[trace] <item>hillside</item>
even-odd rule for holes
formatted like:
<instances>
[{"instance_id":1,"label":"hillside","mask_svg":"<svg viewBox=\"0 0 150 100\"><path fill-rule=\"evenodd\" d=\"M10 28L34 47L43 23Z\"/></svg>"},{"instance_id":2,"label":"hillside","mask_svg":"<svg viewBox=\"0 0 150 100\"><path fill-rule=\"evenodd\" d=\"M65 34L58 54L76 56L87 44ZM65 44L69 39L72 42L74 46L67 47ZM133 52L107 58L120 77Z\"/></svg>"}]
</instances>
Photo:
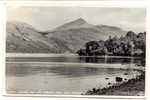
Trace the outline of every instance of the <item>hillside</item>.
<instances>
[{"instance_id":1,"label":"hillside","mask_svg":"<svg viewBox=\"0 0 150 100\"><path fill-rule=\"evenodd\" d=\"M43 32L40 32L32 27L31 25L21 22L8 22L6 32L7 30L6 41L6 52L12 53L11 52L33 53L63 53L68 52L72 53L76 52L79 48L83 47L86 42L94 40L106 40L110 36L114 37L112 36L118 35L116 36L121 36L126 34L126 32L121 29L117 27L104 25L94 25L90 24L83 19L81 18L78 19L71 22L66 23L52 30Z\"/></svg>"},{"instance_id":2,"label":"hillside","mask_svg":"<svg viewBox=\"0 0 150 100\"><path fill-rule=\"evenodd\" d=\"M6 38L6 52L26 52L30 53L35 52L53 52L52 44L51 46L48 41L36 30L31 26L25 23L19 22L8 22L7 25L7 30L6 28L7 33Z\"/></svg>"}]
</instances>

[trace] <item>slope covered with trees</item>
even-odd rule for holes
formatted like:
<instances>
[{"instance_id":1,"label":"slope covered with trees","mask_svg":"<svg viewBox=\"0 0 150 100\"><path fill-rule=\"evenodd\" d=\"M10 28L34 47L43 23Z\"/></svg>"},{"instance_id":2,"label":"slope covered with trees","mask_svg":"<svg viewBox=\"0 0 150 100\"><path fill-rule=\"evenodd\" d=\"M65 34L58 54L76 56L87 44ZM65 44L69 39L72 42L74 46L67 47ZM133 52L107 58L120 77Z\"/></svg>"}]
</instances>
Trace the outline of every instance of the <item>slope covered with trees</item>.
<instances>
[{"instance_id":1,"label":"slope covered with trees","mask_svg":"<svg viewBox=\"0 0 150 100\"><path fill-rule=\"evenodd\" d=\"M145 56L146 50L146 32L140 33L137 34L132 31L128 31L125 36L117 37L118 36L111 37L110 35L108 39L104 41L105 40L95 41L90 41L85 44L85 47L77 51L77 53L81 56L95 56L104 55L121 56Z\"/></svg>"}]
</instances>

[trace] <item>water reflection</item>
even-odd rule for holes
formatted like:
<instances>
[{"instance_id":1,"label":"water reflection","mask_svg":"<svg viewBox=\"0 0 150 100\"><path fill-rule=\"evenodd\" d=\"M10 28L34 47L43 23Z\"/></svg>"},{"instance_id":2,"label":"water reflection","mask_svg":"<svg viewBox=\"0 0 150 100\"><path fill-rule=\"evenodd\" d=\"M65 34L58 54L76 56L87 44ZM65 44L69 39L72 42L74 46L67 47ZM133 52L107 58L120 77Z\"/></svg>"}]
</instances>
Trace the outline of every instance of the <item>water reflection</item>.
<instances>
[{"instance_id":1,"label":"water reflection","mask_svg":"<svg viewBox=\"0 0 150 100\"><path fill-rule=\"evenodd\" d=\"M58 62L73 63L102 63L117 64L115 63L127 64L134 63L141 66L145 66L145 58L135 57L82 57L75 56L73 57L7 57L6 60L8 62Z\"/></svg>"},{"instance_id":2,"label":"water reflection","mask_svg":"<svg viewBox=\"0 0 150 100\"><path fill-rule=\"evenodd\" d=\"M133 63L140 66L145 66L145 59L143 58L124 58L110 57L79 57L80 61L80 62L93 63L101 63L114 64L118 63L123 64L132 64Z\"/></svg>"},{"instance_id":3,"label":"water reflection","mask_svg":"<svg viewBox=\"0 0 150 100\"><path fill-rule=\"evenodd\" d=\"M54 66L50 65L45 67L44 64L39 66L40 65L35 66L31 66L27 64L20 64L16 63L10 64L12 63L7 63L6 66L6 75L11 76L22 77L31 75L35 75L41 73L52 73L56 75L59 75L67 77L82 77L86 76L87 78L87 76L98 75L106 73L110 73L112 74L120 71L120 69L107 68L89 67L85 67L72 65L68 66L63 65L61 66ZM123 69L122 69L122 71L127 71Z\"/></svg>"},{"instance_id":4,"label":"water reflection","mask_svg":"<svg viewBox=\"0 0 150 100\"><path fill-rule=\"evenodd\" d=\"M121 63L129 64L132 63L140 63L141 65L141 59L137 58L131 60L131 58L114 58L94 57L57 57L51 58L53 57L45 58L41 57L37 58L30 58L28 57L19 59L20 57L16 58L7 58L6 69L6 86L8 91L13 91L10 93L17 93L14 91L18 91L18 93L21 93L28 90L35 91L35 93L40 90L42 91L39 93L44 93L44 91L51 91L72 92L80 92L79 94L81 94L81 92L85 91L94 87L104 87L108 85L108 83L115 83L115 77L119 76L123 78L124 79L130 79L134 77L136 77L136 75L140 74L139 72L131 69L132 68L126 69L121 69L122 65ZM101 64L84 64L86 63L103 63ZM76 62L79 64L73 64L68 62ZM112 68L115 67L117 64L118 68ZM52 64L51 62L57 62ZM107 68L105 66L111 66ZM61 62L65 62L64 64ZM80 63L85 63L83 64ZM129 66L124 66L127 67Z\"/></svg>"},{"instance_id":5,"label":"water reflection","mask_svg":"<svg viewBox=\"0 0 150 100\"><path fill-rule=\"evenodd\" d=\"M81 77L85 75L87 76L90 75L96 74L100 72L101 72L102 68L90 67L79 65L80 66L68 65L70 66L66 65L60 66L61 65L56 66L58 61L64 62L67 63L71 62L86 63L95 63L112 64L136 64L138 66L145 66L145 59L141 58L125 58L107 57L53 57L55 58L49 57L50 58L47 60L48 59L41 57L43 58L36 58L30 57L32 58L26 57L22 58L19 60L20 57L16 57L18 58L7 58L7 62L11 61L11 62L15 61L20 62L25 62L30 61L28 62L40 61L42 62L47 61L49 60L49 62L56 62L55 66L49 64L45 67L46 64L42 64L38 65L38 63L36 66L32 66L32 63L6 63L6 74L9 75L13 75L22 77L23 76L27 75L31 75L39 73L44 73L48 72L57 74L62 75L67 75L69 77ZM115 69L110 69L109 67L108 72ZM51 60L52 59L54 60Z\"/></svg>"}]
</instances>

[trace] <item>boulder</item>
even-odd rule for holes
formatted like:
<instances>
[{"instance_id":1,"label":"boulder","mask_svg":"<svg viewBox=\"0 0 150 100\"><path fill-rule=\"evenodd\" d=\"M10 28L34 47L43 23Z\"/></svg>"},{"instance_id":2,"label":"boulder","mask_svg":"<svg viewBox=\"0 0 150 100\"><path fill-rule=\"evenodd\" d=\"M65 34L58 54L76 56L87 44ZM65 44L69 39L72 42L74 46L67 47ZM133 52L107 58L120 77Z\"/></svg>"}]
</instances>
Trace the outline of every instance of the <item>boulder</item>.
<instances>
[{"instance_id":1,"label":"boulder","mask_svg":"<svg viewBox=\"0 0 150 100\"><path fill-rule=\"evenodd\" d=\"M122 78L120 77L116 77L116 82L121 82L122 80Z\"/></svg>"}]
</instances>

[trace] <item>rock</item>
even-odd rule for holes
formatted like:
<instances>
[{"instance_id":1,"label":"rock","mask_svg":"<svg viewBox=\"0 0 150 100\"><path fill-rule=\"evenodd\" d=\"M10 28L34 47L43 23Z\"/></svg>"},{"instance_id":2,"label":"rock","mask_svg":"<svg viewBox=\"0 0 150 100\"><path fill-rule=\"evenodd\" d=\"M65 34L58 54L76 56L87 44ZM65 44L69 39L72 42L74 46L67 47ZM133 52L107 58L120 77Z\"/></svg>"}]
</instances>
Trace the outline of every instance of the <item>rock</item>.
<instances>
[{"instance_id":1,"label":"rock","mask_svg":"<svg viewBox=\"0 0 150 100\"><path fill-rule=\"evenodd\" d=\"M128 73L124 73L124 75L128 75Z\"/></svg>"},{"instance_id":2,"label":"rock","mask_svg":"<svg viewBox=\"0 0 150 100\"><path fill-rule=\"evenodd\" d=\"M105 78L107 80L110 78Z\"/></svg>"},{"instance_id":3,"label":"rock","mask_svg":"<svg viewBox=\"0 0 150 100\"><path fill-rule=\"evenodd\" d=\"M120 77L116 77L116 82L121 82L122 80L122 78Z\"/></svg>"},{"instance_id":4,"label":"rock","mask_svg":"<svg viewBox=\"0 0 150 100\"><path fill-rule=\"evenodd\" d=\"M109 85L111 85L110 81L108 84Z\"/></svg>"}]
</instances>

